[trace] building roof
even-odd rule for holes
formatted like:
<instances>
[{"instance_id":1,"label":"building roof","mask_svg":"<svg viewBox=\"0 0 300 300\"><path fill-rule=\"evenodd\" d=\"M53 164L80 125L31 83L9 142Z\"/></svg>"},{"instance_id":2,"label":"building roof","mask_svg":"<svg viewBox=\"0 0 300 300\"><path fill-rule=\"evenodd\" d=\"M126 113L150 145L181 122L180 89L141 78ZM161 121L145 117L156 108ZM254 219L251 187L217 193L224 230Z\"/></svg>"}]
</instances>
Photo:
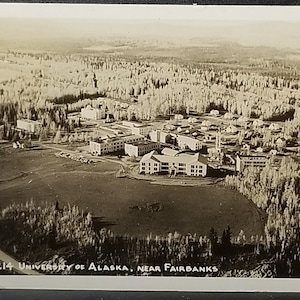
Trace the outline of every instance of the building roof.
<instances>
[{"instance_id":1,"label":"building roof","mask_svg":"<svg viewBox=\"0 0 300 300\"><path fill-rule=\"evenodd\" d=\"M192 155L190 154L183 153L179 153L174 156L166 155L158 155L156 151L152 151L142 157L141 162L144 162L151 159L158 162L165 163L188 163L186 164L192 163L199 162L203 164L207 164L207 160L198 153Z\"/></svg>"},{"instance_id":2,"label":"building roof","mask_svg":"<svg viewBox=\"0 0 300 300\"><path fill-rule=\"evenodd\" d=\"M121 139L123 139L126 143L126 141L131 139L134 138L145 138L141 135L137 135L134 134L130 135L129 135L121 137Z\"/></svg>"},{"instance_id":3,"label":"building roof","mask_svg":"<svg viewBox=\"0 0 300 300\"><path fill-rule=\"evenodd\" d=\"M196 153L197 155L197 160L202 163L205 164L207 164L207 158L206 158L201 155L199 154L201 153Z\"/></svg>"},{"instance_id":4,"label":"building roof","mask_svg":"<svg viewBox=\"0 0 300 300\"><path fill-rule=\"evenodd\" d=\"M146 160L152 159L156 161L159 161L154 157L155 156L153 155L158 153L154 150L144 155L140 161L141 162L148 161Z\"/></svg>"},{"instance_id":5,"label":"building roof","mask_svg":"<svg viewBox=\"0 0 300 300\"><path fill-rule=\"evenodd\" d=\"M125 144L129 139L129 141L133 138L143 138L143 136L139 135L134 135L118 136L113 136L105 135L107 136L103 137L99 140L94 142L101 144L103 143L107 143L115 141L124 141Z\"/></svg>"},{"instance_id":6,"label":"building roof","mask_svg":"<svg viewBox=\"0 0 300 300\"><path fill-rule=\"evenodd\" d=\"M137 146L152 145L158 145L160 144L152 141L148 141L144 140L146 141L131 142L126 144Z\"/></svg>"},{"instance_id":7,"label":"building roof","mask_svg":"<svg viewBox=\"0 0 300 300\"><path fill-rule=\"evenodd\" d=\"M179 152L179 151L172 149L168 148L164 148L161 152L162 154L170 156L174 156L178 154Z\"/></svg>"},{"instance_id":8,"label":"building roof","mask_svg":"<svg viewBox=\"0 0 300 300\"><path fill-rule=\"evenodd\" d=\"M87 107L80 109L83 110L98 111L102 110L101 109L92 107L92 106L88 105L89 106L85 106Z\"/></svg>"},{"instance_id":9,"label":"building roof","mask_svg":"<svg viewBox=\"0 0 300 300\"><path fill-rule=\"evenodd\" d=\"M184 135L177 135L177 138L180 139L191 142L200 142L200 140L194 137L192 137Z\"/></svg>"},{"instance_id":10,"label":"building roof","mask_svg":"<svg viewBox=\"0 0 300 300\"><path fill-rule=\"evenodd\" d=\"M41 124L41 122L33 120L27 119L19 119L16 121L20 121L33 124Z\"/></svg>"},{"instance_id":11,"label":"building roof","mask_svg":"<svg viewBox=\"0 0 300 300\"><path fill-rule=\"evenodd\" d=\"M241 159L246 158L263 158L267 159L266 155L243 155L241 154L236 156Z\"/></svg>"}]
</instances>

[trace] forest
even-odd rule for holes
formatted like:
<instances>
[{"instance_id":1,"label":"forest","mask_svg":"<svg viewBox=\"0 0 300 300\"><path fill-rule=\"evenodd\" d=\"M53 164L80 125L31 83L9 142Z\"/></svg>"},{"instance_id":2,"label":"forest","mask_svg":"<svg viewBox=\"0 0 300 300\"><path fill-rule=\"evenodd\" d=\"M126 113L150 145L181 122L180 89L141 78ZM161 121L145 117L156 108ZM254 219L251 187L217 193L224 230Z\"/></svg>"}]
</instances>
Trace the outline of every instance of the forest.
<instances>
[{"instance_id":1,"label":"forest","mask_svg":"<svg viewBox=\"0 0 300 300\"><path fill-rule=\"evenodd\" d=\"M101 265L125 265L134 270L140 265L159 265L163 268L164 263L169 262L175 266L181 265L190 266L216 266L219 272L197 273L191 273L172 272L172 275L188 276L222 276L251 277L275 277L277 273L272 257L265 245L264 237L252 236L247 238L242 230L237 236L233 236L229 226L224 230L221 236L212 228L207 236L183 235L177 232L170 233L166 236L160 236L149 234L143 238L126 235L117 237L112 231L104 228L90 212L84 212L77 207L68 205L61 207L58 202L51 204L38 205L31 200L23 204L12 204L1 210L0 223L0 238L3 250L13 254L17 259L37 264L46 262L55 263L63 261L68 264L74 263L88 265L92 262ZM71 274L89 274L94 272L86 270L78 271L73 270ZM97 274L101 275L109 275L113 273L104 271ZM144 275L133 271L130 275ZM169 275L166 273L149 275ZM115 275L123 274L116 270ZM56 272L48 270L49 275Z\"/></svg>"},{"instance_id":2,"label":"forest","mask_svg":"<svg viewBox=\"0 0 300 300\"><path fill-rule=\"evenodd\" d=\"M285 66L285 72L277 73L278 64L270 64L261 71L254 67L240 69L222 65L204 64L169 63L143 58L133 60L121 57L80 54L64 55L50 53L32 54L9 52L0 57L1 63L17 71L15 77L0 82L0 139L12 140L27 137L15 130L17 119L23 118L40 121L42 126L37 136L41 141L51 138L53 142L80 140L86 142L93 137L87 134L74 132L81 126L81 121L70 118L70 114L88 105L104 108L107 114L112 114L115 120L153 120L175 113L189 115L190 111L196 111L199 115L214 109L244 117L267 121L280 121L282 130L280 134L257 127L254 132L240 131L239 141L249 140L252 146L274 147L279 137L286 144L299 140L300 124L300 82L298 65ZM300 209L299 204L299 164L293 158L284 157L278 167L269 164L262 170L250 167L240 174L225 177L225 185L234 188L267 213L264 237L245 237L242 231L238 236L232 236L230 228L225 228L222 234L213 229L203 237L171 233L165 237L149 235L143 239L129 236L120 237L107 230L98 230L91 213L81 211L76 207L53 205L37 206L32 201L25 204L14 204L1 210L0 225L4 248L22 260L37 261L44 259L46 253L49 260L57 253L71 262L76 260L85 264L89 260L110 264L126 264L133 266L140 264L158 264L169 261L173 264L190 264L196 260L201 264L216 264L220 270L217 276L288 277L299 276L300 245L299 240ZM18 246L18 239L24 241ZM284 147L276 145L280 151ZM21 233L16 230L24 227Z\"/></svg>"},{"instance_id":3,"label":"forest","mask_svg":"<svg viewBox=\"0 0 300 300\"><path fill-rule=\"evenodd\" d=\"M189 114L190 110L201 114L215 108L245 117L259 118L263 120L284 121L284 132L291 137L299 132L299 105L300 94L298 72L298 65L292 66L280 66L288 70L280 76L273 76L273 66L277 71L278 65L274 64L269 67L271 76L257 70L257 65L253 70L244 68L240 70L211 64L194 64L190 65L170 63L140 59L135 60L118 57L77 54L68 55L50 54L30 54L14 52L9 52L2 56L2 62L10 67L19 70L14 79L3 80L0 84L0 107L1 133L2 137L13 136L12 128L16 125L16 119L23 118L42 121L41 136L54 135L58 129L63 131L72 132L78 125L68 118L68 114L88 105L96 107L103 106L108 114L113 115L115 120L131 119L144 120L150 120L175 113Z\"/></svg>"},{"instance_id":4,"label":"forest","mask_svg":"<svg viewBox=\"0 0 300 300\"><path fill-rule=\"evenodd\" d=\"M294 276L299 273L299 263L300 247L299 243L300 205L299 199L300 189L299 164L289 157L284 157L281 162L280 166L276 168L269 163L263 170L253 167L246 168L244 172L236 176L227 176L225 179L225 184L235 188L267 213L267 221L265 227L265 245L279 265L280 272L288 272L289 276Z\"/></svg>"}]
</instances>

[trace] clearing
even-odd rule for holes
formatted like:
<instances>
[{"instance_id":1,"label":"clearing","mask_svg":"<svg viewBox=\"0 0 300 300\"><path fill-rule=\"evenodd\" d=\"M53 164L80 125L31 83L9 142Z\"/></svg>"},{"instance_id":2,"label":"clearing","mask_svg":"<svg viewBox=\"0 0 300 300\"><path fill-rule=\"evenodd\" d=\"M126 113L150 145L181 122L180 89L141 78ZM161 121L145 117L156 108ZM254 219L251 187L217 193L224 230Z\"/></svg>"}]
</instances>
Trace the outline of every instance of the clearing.
<instances>
[{"instance_id":1,"label":"clearing","mask_svg":"<svg viewBox=\"0 0 300 300\"><path fill-rule=\"evenodd\" d=\"M2 209L13 202L25 202L32 199L41 204L45 201L52 203L58 201L61 205L66 204L77 205L83 210L92 212L101 227L105 226L117 234L125 234L143 236L150 233L161 235L176 231L185 234L190 233L204 235L208 235L210 227L214 227L220 235L229 224L234 234L238 234L242 228L246 235L263 234L264 216L253 204L237 192L219 185L184 186L158 185L147 181L125 178L116 178L115 174L120 168L119 164L107 162L98 162L94 164L85 164L70 159L55 157L56 151L50 149L36 150L13 149L11 145L0 144L0 163L1 167L0 180L0 204ZM160 209L156 211L146 208L153 204L158 205Z\"/></svg>"}]
</instances>

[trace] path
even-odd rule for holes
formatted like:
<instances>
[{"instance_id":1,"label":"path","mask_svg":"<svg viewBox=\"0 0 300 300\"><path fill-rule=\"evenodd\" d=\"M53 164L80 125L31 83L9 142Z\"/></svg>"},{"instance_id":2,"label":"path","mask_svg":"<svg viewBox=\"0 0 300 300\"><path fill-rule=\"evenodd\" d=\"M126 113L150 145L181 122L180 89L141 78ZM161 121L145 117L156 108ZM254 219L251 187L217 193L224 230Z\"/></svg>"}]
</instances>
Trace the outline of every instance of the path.
<instances>
[{"instance_id":1,"label":"path","mask_svg":"<svg viewBox=\"0 0 300 300\"><path fill-rule=\"evenodd\" d=\"M76 156L82 156L88 159L90 159L96 162L109 162L118 164L124 167L125 171L129 168L130 168L129 164L119 159L108 158L107 156L103 156L99 157L100 156L95 156L89 153L79 152L75 150L65 149L67 148L57 146L57 145L42 143L43 142L39 142L39 146L50 149L58 151L72 154Z\"/></svg>"},{"instance_id":2,"label":"path","mask_svg":"<svg viewBox=\"0 0 300 300\"><path fill-rule=\"evenodd\" d=\"M3 263L9 264L9 262L12 266L12 269L16 272L20 274L33 275L41 275L41 274L33 270L29 270L21 269L19 266L19 262L15 259L1 250L0 251L0 261L5 262ZM8 271L9 271L9 269L5 269Z\"/></svg>"},{"instance_id":3,"label":"path","mask_svg":"<svg viewBox=\"0 0 300 300\"><path fill-rule=\"evenodd\" d=\"M211 185L217 183L221 179L205 178L200 177L195 178L179 177L172 178L165 176L159 176L143 174L139 174L139 167L135 164L128 161L124 161L124 159L116 159L105 156L97 157L99 156L94 156L89 153L78 152L74 150L71 150L51 144L40 143L40 145L46 148L64 152L72 153L75 155L84 157L92 160L96 162L108 162L115 163L120 165L122 169L115 174L122 173L127 177L133 179L150 181L153 184L167 185L186 186L196 186Z\"/></svg>"}]
</instances>

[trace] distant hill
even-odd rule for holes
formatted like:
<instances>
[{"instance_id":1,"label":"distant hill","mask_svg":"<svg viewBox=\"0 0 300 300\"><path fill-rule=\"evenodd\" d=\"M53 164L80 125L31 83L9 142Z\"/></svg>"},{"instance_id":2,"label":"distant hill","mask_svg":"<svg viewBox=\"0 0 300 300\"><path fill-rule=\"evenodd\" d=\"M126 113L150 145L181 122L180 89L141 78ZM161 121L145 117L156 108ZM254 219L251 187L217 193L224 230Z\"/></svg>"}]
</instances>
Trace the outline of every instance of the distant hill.
<instances>
[{"instance_id":1,"label":"distant hill","mask_svg":"<svg viewBox=\"0 0 300 300\"><path fill-rule=\"evenodd\" d=\"M147 47L151 46L164 48L185 47L225 47L242 48L238 45L253 47L261 46L295 50L300 49L300 23L272 22L220 22L208 22L158 21L160 22L138 20L132 21L128 20L120 21L109 20L105 21L88 20L84 19L75 20L65 19L2 19L0 21L0 26L5 29L0 32L0 49L11 48L41 48L41 50L53 50L56 44L61 50L63 47L74 47L76 43L76 48L97 46L107 44L112 45L112 42L118 39L123 41L126 49L130 48ZM117 43L112 46L116 47ZM129 43L129 40L134 41Z\"/></svg>"}]
</instances>

